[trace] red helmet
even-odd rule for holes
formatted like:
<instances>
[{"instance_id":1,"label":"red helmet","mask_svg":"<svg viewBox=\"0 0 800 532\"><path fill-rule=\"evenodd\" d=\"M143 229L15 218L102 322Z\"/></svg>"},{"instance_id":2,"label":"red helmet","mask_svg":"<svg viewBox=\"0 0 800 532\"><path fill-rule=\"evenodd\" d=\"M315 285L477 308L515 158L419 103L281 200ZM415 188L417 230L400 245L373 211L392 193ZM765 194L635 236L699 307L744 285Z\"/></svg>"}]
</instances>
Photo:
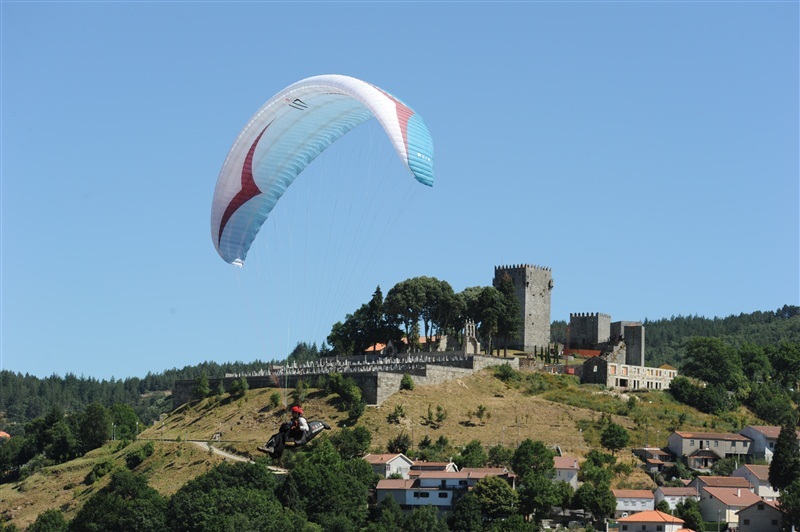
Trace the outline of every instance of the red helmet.
<instances>
[{"instance_id":1,"label":"red helmet","mask_svg":"<svg viewBox=\"0 0 800 532\"><path fill-rule=\"evenodd\" d=\"M292 407L291 410L292 413L303 414L303 411L301 407L296 405Z\"/></svg>"}]
</instances>

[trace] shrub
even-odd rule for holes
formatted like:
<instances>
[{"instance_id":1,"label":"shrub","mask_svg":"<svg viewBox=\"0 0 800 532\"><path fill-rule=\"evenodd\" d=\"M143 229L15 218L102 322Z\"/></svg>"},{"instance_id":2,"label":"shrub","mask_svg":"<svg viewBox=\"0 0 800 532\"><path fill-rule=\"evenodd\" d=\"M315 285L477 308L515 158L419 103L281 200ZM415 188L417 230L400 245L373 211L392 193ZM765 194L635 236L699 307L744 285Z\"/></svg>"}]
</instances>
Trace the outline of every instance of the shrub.
<instances>
[{"instance_id":1,"label":"shrub","mask_svg":"<svg viewBox=\"0 0 800 532\"><path fill-rule=\"evenodd\" d=\"M415 384L413 378L406 372L401 379L400 388L402 390L414 390Z\"/></svg>"},{"instance_id":2,"label":"shrub","mask_svg":"<svg viewBox=\"0 0 800 532\"><path fill-rule=\"evenodd\" d=\"M126 466L131 470L135 468L145 460L145 459L153 454L155 449L153 442L149 442L141 447L128 453L125 457Z\"/></svg>"},{"instance_id":3,"label":"shrub","mask_svg":"<svg viewBox=\"0 0 800 532\"><path fill-rule=\"evenodd\" d=\"M404 432L395 437L389 440L387 444L387 450L391 453L401 453L406 454L411 446L411 439L409 435Z\"/></svg>"},{"instance_id":4,"label":"shrub","mask_svg":"<svg viewBox=\"0 0 800 532\"><path fill-rule=\"evenodd\" d=\"M281 403L281 397L279 392L273 392L269 397L269 403L270 407L275 408L277 408Z\"/></svg>"},{"instance_id":5,"label":"shrub","mask_svg":"<svg viewBox=\"0 0 800 532\"><path fill-rule=\"evenodd\" d=\"M114 469L114 463L110 460L105 460L96 464L95 464L90 473L88 473L84 481L85 485L91 485L99 479L103 477Z\"/></svg>"},{"instance_id":6,"label":"shrub","mask_svg":"<svg viewBox=\"0 0 800 532\"><path fill-rule=\"evenodd\" d=\"M400 420L405 417L405 413L404 409L402 405L395 405L394 411L387 415L387 422L397 424L399 424Z\"/></svg>"}]
</instances>

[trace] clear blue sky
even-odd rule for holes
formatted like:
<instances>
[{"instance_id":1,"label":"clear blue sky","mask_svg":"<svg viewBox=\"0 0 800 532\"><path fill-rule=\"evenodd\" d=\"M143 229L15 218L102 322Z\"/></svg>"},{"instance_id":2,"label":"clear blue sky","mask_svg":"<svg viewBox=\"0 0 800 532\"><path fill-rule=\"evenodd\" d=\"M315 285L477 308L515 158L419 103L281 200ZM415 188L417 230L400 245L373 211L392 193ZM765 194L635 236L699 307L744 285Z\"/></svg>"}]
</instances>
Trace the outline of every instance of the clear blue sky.
<instances>
[{"instance_id":1,"label":"clear blue sky","mask_svg":"<svg viewBox=\"0 0 800 532\"><path fill-rule=\"evenodd\" d=\"M367 301L378 284L385 294L396 282L424 274L448 281L455 290L490 284L494 266L529 262L553 268L552 319L568 320L569 312L605 312L615 320L657 319L677 315L725 316L799 303L798 2L331 3L2 2L2 8L2 368L42 376L70 373L101 378L136 376L201 362L283 358L298 340L322 342L334 322ZM359 194L358 176L393 160L369 126L309 168L309 178L264 227L242 271L219 259L209 236L210 203L219 170L236 135L254 111L273 94L297 80L317 74L344 74L364 79L399 96L423 117L434 137L436 185L409 189L414 178L392 168L384 172L407 188ZM314 240L341 219L346 200L354 223L323 239L334 251ZM360 224L376 231L362 236Z\"/></svg>"}]
</instances>

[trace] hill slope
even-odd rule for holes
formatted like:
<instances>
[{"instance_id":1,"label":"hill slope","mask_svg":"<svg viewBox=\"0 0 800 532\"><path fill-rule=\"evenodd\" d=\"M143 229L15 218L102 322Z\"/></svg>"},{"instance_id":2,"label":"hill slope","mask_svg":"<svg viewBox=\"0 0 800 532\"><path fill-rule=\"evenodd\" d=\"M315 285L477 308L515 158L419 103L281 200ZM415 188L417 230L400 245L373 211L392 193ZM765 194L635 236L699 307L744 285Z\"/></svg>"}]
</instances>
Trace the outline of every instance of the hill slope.
<instances>
[{"instance_id":1,"label":"hill slope","mask_svg":"<svg viewBox=\"0 0 800 532\"><path fill-rule=\"evenodd\" d=\"M668 394L657 392L636 394L635 407L631 410L628 396L607 391L595 386L578 386L571 377L536 374L518 374L521 380L506 383L495 377L491 370L485 370L466 378L435 386L422 386L395 394L380 407L368 407L357 423L370 429L373 451L384 451L389 440L403 432L411 436L415 447L425 434L435 441L442 434L456 447L477 439L487 447L501 444L512 447L527 438L558 446L566 455L581 456L599 446L600 418L607 417L631 430L632 445L642 445L647 437L650 444L665 445L669 429L681 412L685 413L684 429L716 426L718 430L735 430L735 425L757 421L743 410L727 421L707 415L675 402ZM44 509L59 508L71 519L89 497L108 482L109 474L90 486L83 482L96 464L109 460L117 467L126 468L125 456L152 441L155 452L133 470L147 478L150 485L164 495L172 495L187 481L203 473L224 459L188 441L211 442L218 433L221 438L212 445L247 458L261 458L255 447L265 441L283 419L283 409L268 407L273 389L249 390L245 398L224 397L219 401L212 398L180 407L142 433L139 440L125 447L119 442L111 442L79 459L57 466L46 468L22 481L0 485L0 500L6 517L19 527L29 526ZM345 425L347 415L335 409L336 398L314 390L303 404L309 418L329 421L335 432ZM616 480L615 486L650 486L649 478L637 470L633 474ZM448 416L438 429L425 425L429 404L433 410L442 405ZM387 416L400 404L406 414L398 424L388 423ZM488 412L482 423L466 415L469 410L475 411L482 404ZM630 453L622 453L619 460L631 461Z\"/></svg>"}]
</instances>

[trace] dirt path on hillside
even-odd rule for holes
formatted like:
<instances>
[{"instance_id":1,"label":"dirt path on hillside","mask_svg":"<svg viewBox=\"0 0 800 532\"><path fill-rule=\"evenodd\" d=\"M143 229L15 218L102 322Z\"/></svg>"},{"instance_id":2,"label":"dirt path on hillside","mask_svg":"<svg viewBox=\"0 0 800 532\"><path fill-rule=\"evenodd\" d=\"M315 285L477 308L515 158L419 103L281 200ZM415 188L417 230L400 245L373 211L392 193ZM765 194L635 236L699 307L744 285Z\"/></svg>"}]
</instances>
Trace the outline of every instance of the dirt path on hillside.
<instances>
[{"instance_id":1,"label":"dirt path on hillside","mask_svg":"<svg viewBox=\"0 0 800 532\"><path fill-rule=\"evenodd\" d=\"M195 440L189 440L189 442L194 444L206 451L210 449L215 454L221 456L227 460L241 462L254 463L253 461L246 457L229 453L214 446L205 441ZM267 466L274 474L288 474L288 470L273 466Z\"/></svg>"}]
</instances>

